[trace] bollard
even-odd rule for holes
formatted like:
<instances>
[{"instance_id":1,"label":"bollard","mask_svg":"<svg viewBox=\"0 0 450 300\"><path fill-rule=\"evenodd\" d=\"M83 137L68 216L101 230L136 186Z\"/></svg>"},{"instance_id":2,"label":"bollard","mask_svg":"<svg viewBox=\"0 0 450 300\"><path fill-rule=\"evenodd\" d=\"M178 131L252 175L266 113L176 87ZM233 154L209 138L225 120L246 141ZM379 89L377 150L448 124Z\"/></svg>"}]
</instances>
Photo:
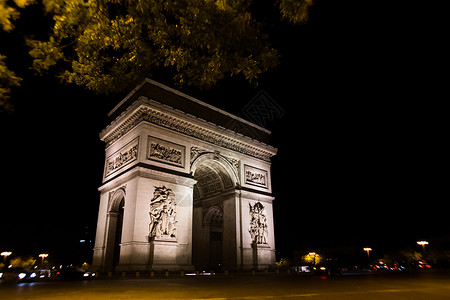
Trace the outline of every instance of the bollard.
<instances>
[{"instance_id":1,"label":"bollard","mask_svg":"<svg viewBox=\"0 0 450 300\"><path fill-rule=\"evenodd\" d=\"M166 278L169 277L169 272L167 269L165 272L165 276Z\"/></svg>"},{"instance_id":2,"label":"bollard","mask_svg":"<svg viewBox=\"0 0 450 300\"><path fill-rule=\"evenodd\" d=\"M108 271L108 277L111 278L112 276L112 272L110 271Z\"/></svg>"},{"instance_id":3,"label":"bollard","mask_svg":"<svg viewBox=\"0 0 450 300\"><path fill-rule=\"evenodd\" d=\"M276 270L276 274L280 274L278 273L280 272L278 268Z\"/></svg>"},{"instance_id":4,"label":"bollard","mask_svg":"<svg viewBox=\"0 0 450 300\"><path fill-rule=\"evenodd\" d=\"M211 270L210 272L211 276L214 276L215 275L214 270Z\"/></svg>"},{"instance_id":5,"label":"bollard","mask_svg":"<svg viewBox=\"0 0 450 300\"><path fill-rule=\"evenodd\" d=\"M122 271L122 278L125 278L126 276L126 272L124 271Z\"/></svg>"},{"instance_id":6,"label":"bollard","mask_svg":"<svg viewBox=\"0 0 450 300\"><path fill-rule=\"evenodd\" d=\"M255 275L255 269L252 269L252 275Z\"/></svg>"},{"instance_id":7,"label":"bollard","mask_svg":"<svg viewBox=\"0 0 450 300\"><path fill-rule=\"evenodd\" d=\"M180 274L181 275L179 276L184 277L185 274L183 269L182 271L181 269Z\"/></svg>"},{"instance_id":8,"label":"bollard","mask_svg":"<svg viewBox=\"0 0 450 300\"><path fill-rule=\"evenodd\" d=\"M196 276L199 276L199 271L195 271Z\"/></svg>"},{"instance_id":9,"label":"bollard","mask_svg":"<svg viewBox=\"0 0 450 300\"><path fill-rule=\"evenodd\" d=\"M229 270L225 270L225 275L227 278L229 274L228 271Z\"/></svg>"},{"instance_id":10,"label":"bollard","mask_svg":"<svg viewBox=\"0 0 450 300\"><path fill-rule=\"evenodd\" d=\"M140 270L136 271L136 278L139 278L140 276L140 271L138 271Z\"/></svg>"},{"instance_id":11,"label":"bollard","mask_svg":"<svg viewBox=\"0 0 450 300\"><path fill-rule=\"evenodd\" d=\"M265 267L264 272L267 276L268 272L268 269L266 268Z\"/></svg>"},{"instance_id":12,"label":"bollard","mask_svg":"<svg viewBox=\"0 0 450 300\"><path fill-rule=\"evenodd\" d=\"M153 270L152 270L150 274L150 277L153 278L155 274Z\"/></svg>"}]
</instances>

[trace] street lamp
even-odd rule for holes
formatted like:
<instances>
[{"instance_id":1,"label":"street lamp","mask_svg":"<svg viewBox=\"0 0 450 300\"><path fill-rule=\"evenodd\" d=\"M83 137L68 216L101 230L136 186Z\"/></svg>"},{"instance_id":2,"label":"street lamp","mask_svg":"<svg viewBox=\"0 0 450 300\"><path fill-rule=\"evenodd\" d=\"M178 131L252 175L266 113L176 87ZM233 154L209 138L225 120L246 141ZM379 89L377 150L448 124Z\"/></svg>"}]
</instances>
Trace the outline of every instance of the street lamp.
<instances>
[{"instance_id":1,"label":"street lamp","mask_svg":"<svg viewBox=\"0 0 450 300\"><path fill-rule=\"evenodd\" d=\"M417 244L422 246L424 253L425 251L425 246L429 244L429 242L427 241L417 241Z\"/></svg>"},{"instance_id":2,"label":"street lamp","mask_svg":"<svg viewBox=\"0 0 450 300\"><path fill-rule=\"evenodd\" d=\"M42 266L44 262L44 260L47 256L48 258L48 254L44 253L43 254L39 254L39 257L43 258L42 259Z\"/></svg>"},{"instance_id":3,"label":"street lamp","mask_svg":"<svg viewBox=\"0 0 450 300\"><path fill-rule=\"evenodd\" d=\"M366 247L362 249L367 252L368 259L369 265L370 263L370 251L372 251L372 248Z\"/></svg>"},{"instance_id":4,"label":"street lamp","mask_svg":"<svg viewBox=\"0 0 450 300\"><path fill-rule=\"evenodd\" d=\"M6 265L6 260L7 256L11 255L13 253L9 251L3 251L5 252L1 252L1 254L4 258L3 260Z\"/></svg>"}]
</instances>

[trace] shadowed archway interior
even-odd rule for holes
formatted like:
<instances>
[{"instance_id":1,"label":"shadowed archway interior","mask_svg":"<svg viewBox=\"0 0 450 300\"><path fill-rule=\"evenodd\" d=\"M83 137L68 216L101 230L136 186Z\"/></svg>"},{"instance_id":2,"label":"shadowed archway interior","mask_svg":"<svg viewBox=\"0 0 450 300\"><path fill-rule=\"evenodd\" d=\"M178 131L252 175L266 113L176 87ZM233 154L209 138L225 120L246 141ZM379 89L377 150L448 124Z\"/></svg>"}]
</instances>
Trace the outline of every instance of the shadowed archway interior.
<instances>
[{"instance_id":1,"label":"shadowed archway interior","mask_svg":"<svg viewBox=\"0 0 450 300\"><path fill-rule=\"evenodd\" d=\"M194 205L194 228L196 228L193 233L193 263L197 269L214 270L218 271L223 268L224 254L223 248L224 240L224 214L223 203L229 191L234 190L234 185L232 180L226 169L218 162L211 160L197 167L194 174L194 179L198 181L194 187L193 195Z\"/></svg>"}]
</instances>

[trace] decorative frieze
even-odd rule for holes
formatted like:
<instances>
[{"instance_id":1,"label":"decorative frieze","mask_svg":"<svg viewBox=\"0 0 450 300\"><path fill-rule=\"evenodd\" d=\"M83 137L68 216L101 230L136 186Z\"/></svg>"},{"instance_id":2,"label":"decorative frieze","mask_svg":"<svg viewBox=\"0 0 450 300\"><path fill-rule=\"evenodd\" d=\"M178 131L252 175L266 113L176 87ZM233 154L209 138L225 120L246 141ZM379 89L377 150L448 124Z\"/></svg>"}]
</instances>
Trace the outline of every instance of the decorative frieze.
<instances>
[{"instance_id":1,"label":"decorative frieze","mask_svg":"<svg viewBox=\"0 0 450 300\"><path fill-rule=\"evenodd\" d=\"M175 165L180 167L184 167L185 163L185 148L184 146L173 143L150 136L148 138L148 144L147 159L153 160L165 163Z\"/></svg>"},{"instance_id":2,"label":"decorative frieze","mask_svg":"<svg viewBox=\"0 0 450 300\"><path fill-rule=\"evenodd\" d=\"M114 153L107 158L106 163L105 177L113 173L122 168L133 161L137 160L138 146L139 139L138 137L123 147L118 151Z\"/></svg>"},{"instance_id":3,"label":"decorative frieze","mask_svg":"<svg viewBox=\"0 0 450 300\"><path fill-rule=\"evenodd\" d=\"M245 183L248 184L263 187L268 188L268 171L246 165L244 165L244 169Z\"/></svg>"},{"instance_id":4,"label":"decorative frieze","mask_svg":"<svg viewBox=\"0 0 450 300\"><path fill-rule=\"evenodd\" d=\"M254 140L250 143L238 140L229 136L231 132L225 128L219 128L215 131L206 128L170 115L149 107L145 105L141 105L138 109L125 120L116 128L101 138L106 142L107 146L109 146L136 126L143 121L158 125L216 145L222 147L261 159L268 161L276 153L276 149L272 147ZM254 143L262 144L262 147L253 146ZM242 139L249 139L244 137ZM225 131L222 133L218 132Z\"/></svg>"}]
</instances>

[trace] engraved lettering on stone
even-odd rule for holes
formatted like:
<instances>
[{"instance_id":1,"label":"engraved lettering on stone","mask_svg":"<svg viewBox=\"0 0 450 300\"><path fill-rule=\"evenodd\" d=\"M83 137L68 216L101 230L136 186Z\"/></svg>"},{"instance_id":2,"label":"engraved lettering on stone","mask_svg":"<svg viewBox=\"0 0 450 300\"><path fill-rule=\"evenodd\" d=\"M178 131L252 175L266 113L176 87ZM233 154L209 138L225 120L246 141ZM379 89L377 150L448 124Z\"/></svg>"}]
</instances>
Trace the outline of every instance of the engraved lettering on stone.
<instances>
[{"instance_id":1,"label":"engraved lettering on stone","mask_svg":"<svg viewBox=\"0 0 450 300\"><path fill-rule=\"evenodd\" d=\"M256 244L267 244L267 235L268 231L267 220L265 214L265 209L263 205L259 202L258 202L253 206L249 203L250 215L250 221L249 232L251 236L252 242Z\"/></svg>"},{"instance_id":2,"label":"engraved lettering on stone","mask_svg":"<svg viewBox=\"0 0 450 300\"><path fill-rule=\"evenodd\" d=\"M168 237L172 238L176 237L177 222L176 219L176 210L175 195L173 191L165 186L155 187L154 193L150 203L150 211L149 238L161 238Z\"/></svg>"},{"instance_id":3,"label":"engraved lettering on stone","mask_svg":"<svg viewBox=\"0 0 450 300\"><path fill-rule=\"evenodd\" d=\"M133 161L137 159L138 145L138 139L135 139L130 143L117 152L112 155L107 159L106 168L106 176L114 172Z\"/></svg>"}]
</instances>

